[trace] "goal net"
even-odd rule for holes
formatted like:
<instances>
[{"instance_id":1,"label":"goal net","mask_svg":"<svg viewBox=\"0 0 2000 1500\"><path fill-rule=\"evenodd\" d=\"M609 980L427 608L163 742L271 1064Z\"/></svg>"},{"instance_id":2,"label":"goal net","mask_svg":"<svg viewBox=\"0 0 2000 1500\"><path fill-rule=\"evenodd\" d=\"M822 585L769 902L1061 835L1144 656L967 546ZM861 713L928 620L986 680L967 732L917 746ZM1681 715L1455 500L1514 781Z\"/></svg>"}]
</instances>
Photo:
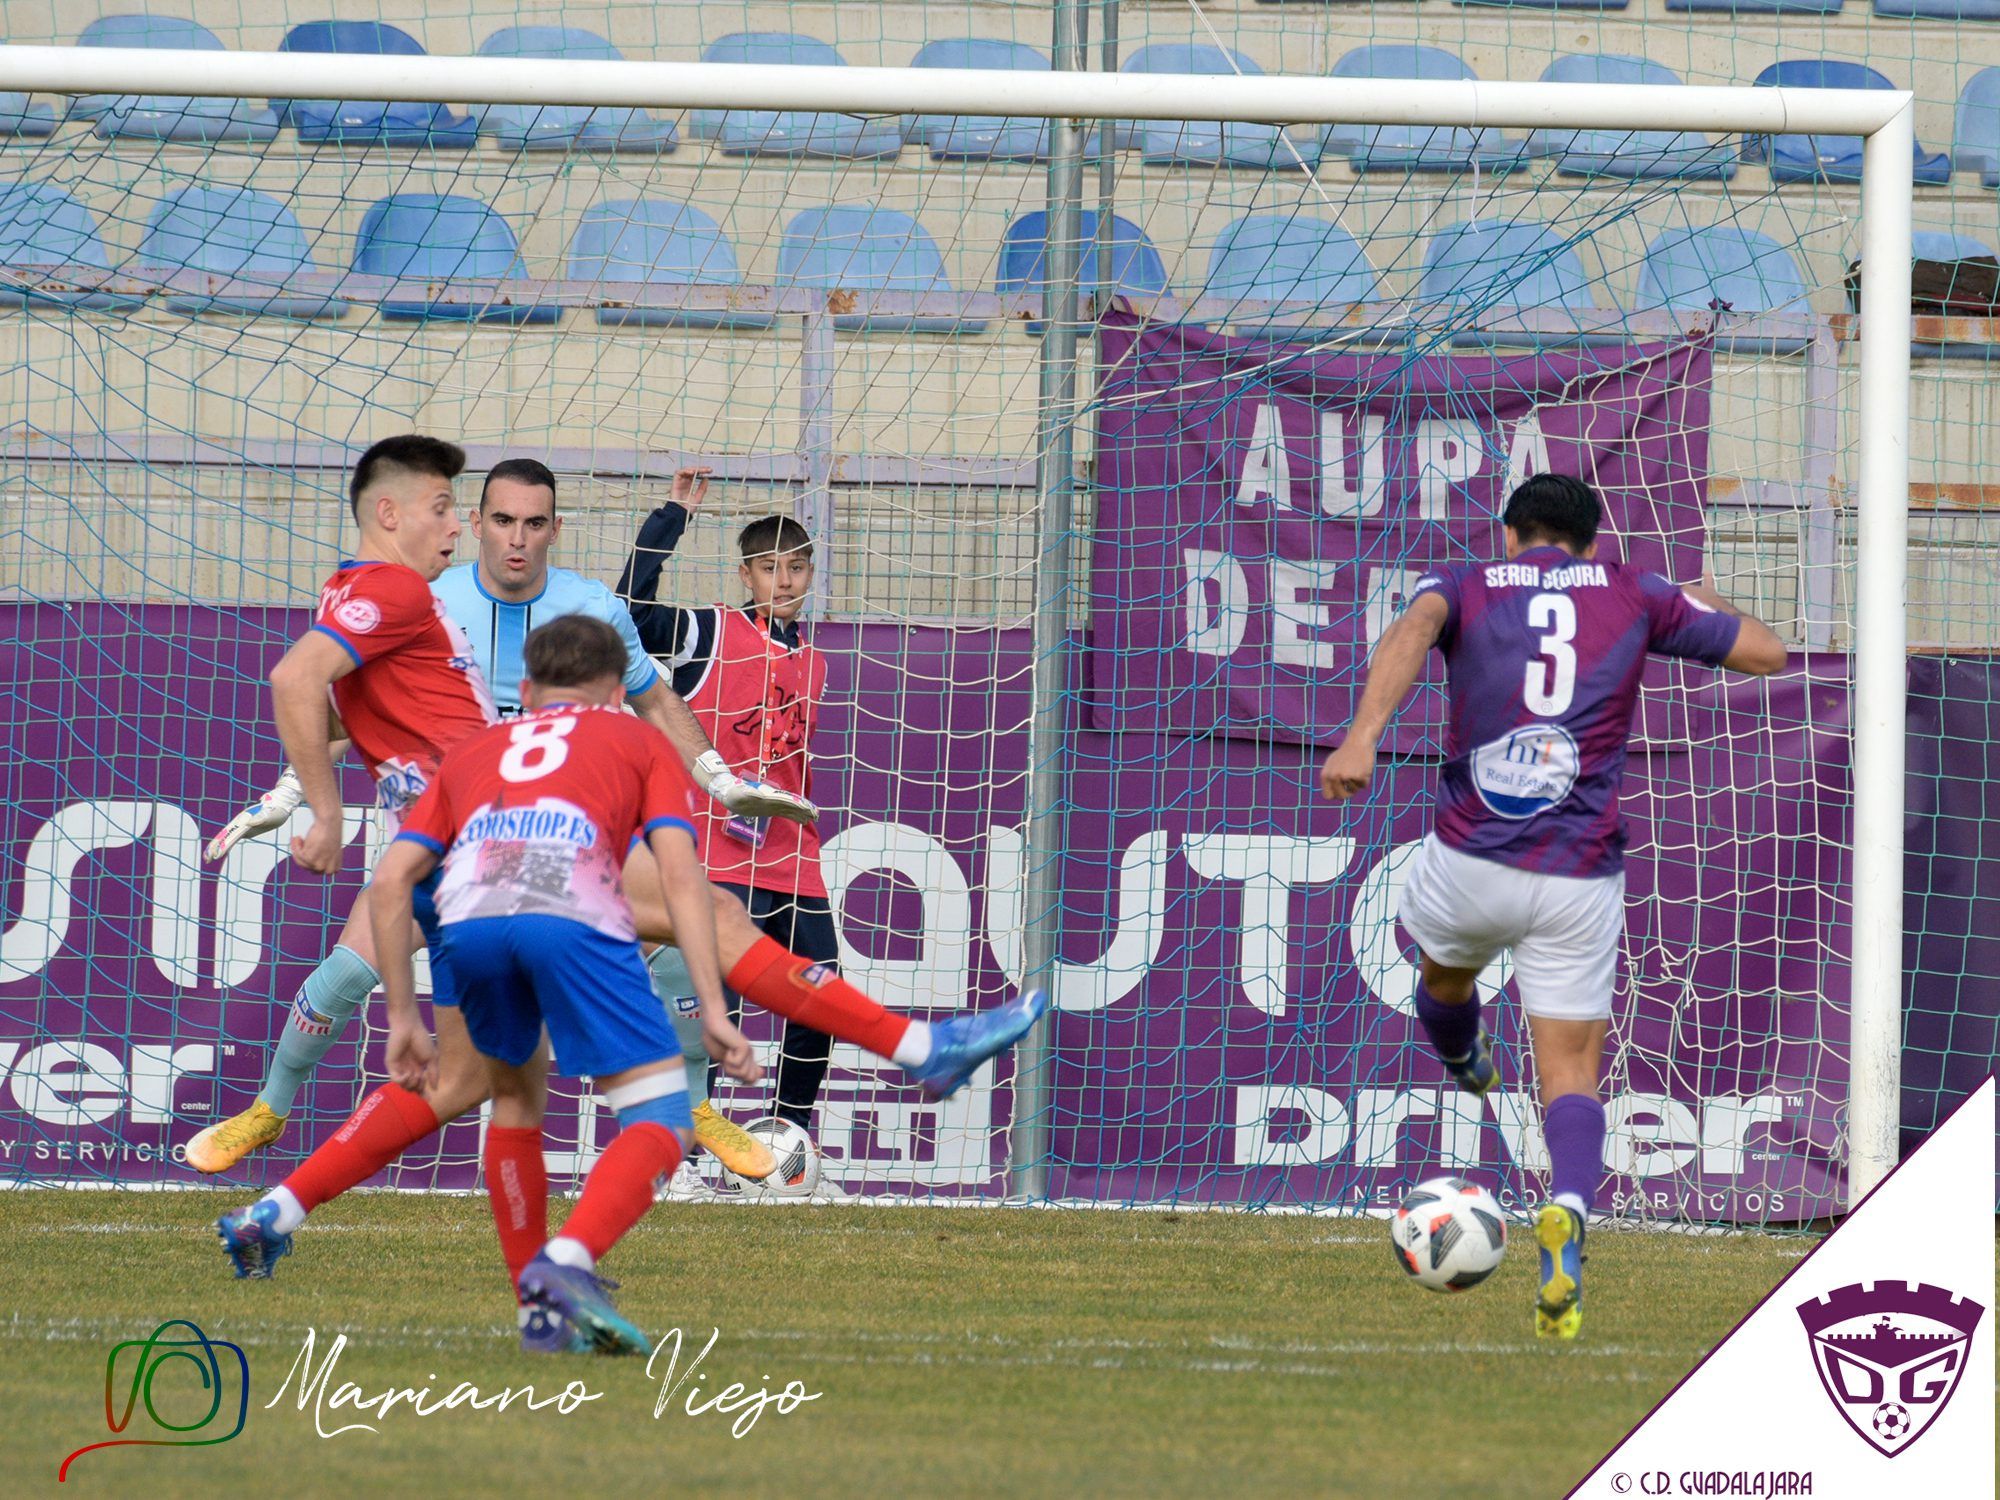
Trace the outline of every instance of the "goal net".
<instances>
[{"instance_id":1,"label":"goal net","mask_svg":"<svg viewBox=\"0 0 2000 1500\"><path fill-rule=\"evenodd\" d=\"M202 843L281 767L264 679L353 537L342 485L360 448L405 429L464 443L476 476L502 457L537 457L559 475L558 565L614 582L678 467L710 467L716 487L665 566L659 602L737 603L736 529L775 510L806 520L819 564L808 629L831 669L812 757L845 973L885 1003L935 1017L995 1003L1043 968L1060 1005L1043 1048L937 1106L876 1060L836 1046L814 1128L831 1183L868 1195L1368 1208L1441 1168L1535 1193L1545 1166L1524 1031L1503 964L1487 974L1505 1077L1483 1106L1449 1091L1410 1019L1413 945L1394 919L1397 886L1430 819L1443 729L1435 678L1399 717L1373 793L1348 809L1318 799L1315 769L1349 713L1370 644L1424 568L1496 555L1509 482L1546 467L1590 477L1608 501L1607 551L1688 580L1706 573L1793 646L1792 668L1765 684L1654 665L1626 776L1630 899L1607 1083L1615 1212L1669 1220L1793 1222L1840 1206L1850 1087L1852 601L1862 418L1850 268L1862 251L1857 187L1775 182L1771 162L1803 149L1859 153L1859 139L1393 123L1086 120L1077 134L1080 220L1051 212L1050 165L1072 133L1033 115L807 110L778 66L758 109L305 100L187 98L163 61L159 94L49 96L50 130L9 139L0 197L0 654L5 660L0 1144L9 1178L140 1185L195 1181L176 1148L253 1096L296 989L337 932L376 848L366 778L350 770L347 868L330 883L292 866L280 834L203 865ZM380 1076L374 1023L337 1045L252 1173L280 1177ZM1915 637L1963 645L1994 604L1945 551L1910 576ZM559 1082L548 1138L559 1182L581 1173L612 1127L588 1083ZM408 1155L388 1179L401 1187L475 1187L480 1121L470 1116ZM804 44L715 38L711 61L825 63ZM1169 74L1249 71L1201 37L1144 65ZM923 66L1024 67L1021 43L919 56ZM738 1119L769 1109L770 1085L717 1092ZM1076 323L1044 292L1071 265ZM774 1061L780 1033L753 1008L745 1024ZM382 85L361 58L344 92Z\"/></svg>"}]
</instances>

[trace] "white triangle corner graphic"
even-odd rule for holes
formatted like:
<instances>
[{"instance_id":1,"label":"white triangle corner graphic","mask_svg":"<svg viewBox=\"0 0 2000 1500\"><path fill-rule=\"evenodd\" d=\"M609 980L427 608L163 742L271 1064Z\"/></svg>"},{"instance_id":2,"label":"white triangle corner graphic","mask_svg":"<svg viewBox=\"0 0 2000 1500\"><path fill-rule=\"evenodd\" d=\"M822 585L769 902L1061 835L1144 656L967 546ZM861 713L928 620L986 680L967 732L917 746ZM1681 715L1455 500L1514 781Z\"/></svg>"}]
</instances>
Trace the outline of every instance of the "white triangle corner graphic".
<instances>
[{"instance_id":1,"label":"white triangle corner graphic","mask_svg":"<svg viewBox=\"0 0 2000 1500\"><path fill-rule=\"evenodd\" d=\"M1734 1329L1573 1491L1572 1500L1694 1495L1941 1496L1971 1500L1995 1495L1995 1079L1988 1078Z\"/></svg>"}]
</instances>

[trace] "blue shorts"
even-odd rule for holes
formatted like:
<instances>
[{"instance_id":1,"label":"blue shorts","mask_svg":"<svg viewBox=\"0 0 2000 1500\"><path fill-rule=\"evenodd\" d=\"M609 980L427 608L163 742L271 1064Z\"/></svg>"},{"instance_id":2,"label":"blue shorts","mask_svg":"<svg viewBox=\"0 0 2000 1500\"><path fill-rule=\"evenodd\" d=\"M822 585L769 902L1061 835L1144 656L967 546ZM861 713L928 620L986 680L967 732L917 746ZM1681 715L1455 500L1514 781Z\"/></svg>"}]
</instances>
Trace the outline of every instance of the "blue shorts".
<instances>
[{"instance_id":1,"label":"blue shorts","mask_svg":"<svg viewBox=\"0 0 2000 1500\"><path fill-rule=\"evenodd\" d=\"M682 1054L664 1006L656 995L636 940L613 938L573 919L546 914L466 919L443 927L431 953L444 955L470 1037L480 1053L518 1067L534 1056L545 1024L562 1074L604 1077L645 1064L677 1058Z\"/></svg>"},{"instance_id":2,"label":"blue shorts","mask_svg":"<svg viewBox=\"0 0 2000 1500\"><path fill-rule=\"evenodd\" d=\"M432 1003L437 1006L456 1007L459 1003L459 996L440 938L441 930L434 898L441 871L435 871L413 889L413 905L415 917L424 938L429 957L432 986Z\"/></svg>"}]
</instances>

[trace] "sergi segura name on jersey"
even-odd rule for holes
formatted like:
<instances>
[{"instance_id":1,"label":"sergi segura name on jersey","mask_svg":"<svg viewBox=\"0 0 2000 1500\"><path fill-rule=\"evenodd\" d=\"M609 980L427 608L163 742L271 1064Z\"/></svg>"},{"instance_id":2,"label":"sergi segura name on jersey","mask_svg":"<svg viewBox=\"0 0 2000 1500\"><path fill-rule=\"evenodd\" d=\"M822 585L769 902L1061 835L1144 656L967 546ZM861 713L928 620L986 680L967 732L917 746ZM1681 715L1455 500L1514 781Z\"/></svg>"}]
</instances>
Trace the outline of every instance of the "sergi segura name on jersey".
<instances>
[{"instance_id":1,"label":"sergi segura name on jersey","mask_svg":"<svg viewBox=\"0 0 2000 1500\"><path fill-rule=\"evenodd\" d=\"M1486 566L1484 572L1485 586L1490 589L1525 587L1547 590L1560 590L1585 586L1608 587L1608 579L1603 564L1580 562L1545 570L1534 565L1519 563L1505 563Z\"/></svg>"}]
</instances>

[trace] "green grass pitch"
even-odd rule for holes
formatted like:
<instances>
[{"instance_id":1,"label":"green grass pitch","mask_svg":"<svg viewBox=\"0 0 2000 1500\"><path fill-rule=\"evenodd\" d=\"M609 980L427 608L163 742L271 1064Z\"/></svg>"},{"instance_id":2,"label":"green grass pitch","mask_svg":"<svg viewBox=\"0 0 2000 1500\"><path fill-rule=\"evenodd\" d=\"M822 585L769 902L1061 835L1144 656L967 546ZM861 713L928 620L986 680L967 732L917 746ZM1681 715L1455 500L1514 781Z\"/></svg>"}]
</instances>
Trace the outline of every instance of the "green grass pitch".
<instances>
[{"instance_id":1,"label":"green grass pitch","mask_svg":"<svg viewBox=\"0 0 2000 1500\"><path fill-rule=\"evenodd\" d=\"M1534 1246L1518 1233L1496 1278L1459 1297L1424 1293L1396 1272L1379 1221L1248 1214L716 1206L658 1208L606 1262L624 1308L653 1339L683 1329L682 1374L717 1328L716 1346L656 1418L662 1360L649 1380L639 1360L533 1359L518 1353L486 1204L480 1198L355 1195L318 1213L272 1282L232 1281L208 1225L242 1193L0 1192L9 1310L0 1319L0 1491L90 1495L311 1497L672 1495L705 1497L1114 1496L1561 1496L1811 1245L1807 1239L1601 1232L1591 1240L1584 1339L1572 1346L1538 1346L1529 1329ZM81 1456L58 1491L56 1468L71 1450L104 1439L107 1355L174 1317L245 1350L251 1395L240 1435L205 1447L117 1447ZM322 1364L340 1333L349 1340L322 1392L475 1385L483 1396L532 1384L543 1399L574 1379L599 1397L573 1410L321 1411L326 1429L367 1420L379 1429L322 1439L291 1388L269 1409L312 1328ZM734 1383L777 1392L793 1381L819 1398L784 1414L770 1404L739 1439L726 1413L687 1414ZM167 1361L153 1384L157 1412L184 1425L208 1408L191 1360ZM227 1356L223 1416L188 1436L219 1434L235 1412ZM161 1437L141 1406L123 1435ZM113 1392L122 1407L138 1357L130 1352Z\"/></svg>"}]
</instances>

